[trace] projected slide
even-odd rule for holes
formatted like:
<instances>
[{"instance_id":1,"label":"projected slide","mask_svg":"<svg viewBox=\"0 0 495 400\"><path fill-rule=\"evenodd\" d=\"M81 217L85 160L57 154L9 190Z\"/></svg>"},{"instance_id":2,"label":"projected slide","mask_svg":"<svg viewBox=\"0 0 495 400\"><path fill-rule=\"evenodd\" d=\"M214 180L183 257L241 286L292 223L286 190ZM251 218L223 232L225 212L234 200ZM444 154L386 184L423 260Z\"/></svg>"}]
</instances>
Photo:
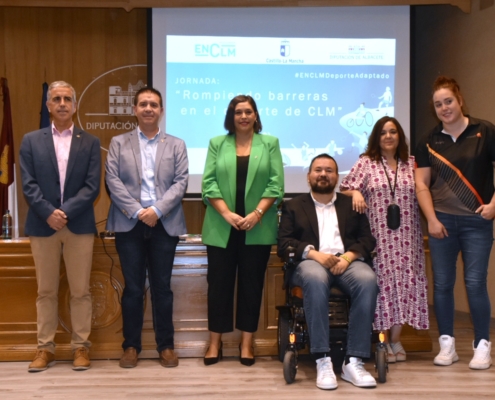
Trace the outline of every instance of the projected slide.
<instances>
[{"instance_id":1,"label":"projected slide","mask_svg":"<svg viewBox=\"0 0 495 400\"><path fill-rule=\"evenodd\" d=\"M291 174L300 174L307 169L312 156L325 152L335 157L342 172L349 169L364 150L371 130L376 120L385 115L394 116L394 97L396 39L298 38L205 36L167 35L163 44L166 48L166 131L181 137L187 142L191 174L202 174L209 138L226 133L223 124L227 104L236 94L250 94L256 101L263 126L262 134L278 136L281 145L287 184Z\"/></svg>"}]
</instances>

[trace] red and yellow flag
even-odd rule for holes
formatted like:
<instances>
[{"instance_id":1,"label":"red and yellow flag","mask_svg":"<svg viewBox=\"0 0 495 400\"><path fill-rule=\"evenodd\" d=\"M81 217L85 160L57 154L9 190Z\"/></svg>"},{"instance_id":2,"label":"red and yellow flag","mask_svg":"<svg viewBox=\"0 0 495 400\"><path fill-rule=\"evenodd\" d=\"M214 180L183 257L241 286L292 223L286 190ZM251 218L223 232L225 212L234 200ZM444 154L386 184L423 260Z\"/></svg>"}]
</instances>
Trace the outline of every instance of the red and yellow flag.
<instances>
[{"instance_id":1,"label":"red and yellow flag","mask_svg":"<svg viewBox=\"0 0 495 400\"><path fill-rule=\"evenodd\" d=\"M10 95L6 78L1 78L1 83L3 103L3 122L0 137L0 211L3 215L4 211L9 208L8 203L8 187L14 182L14 144L11 112Z\"/></svg>"}]
</instances>

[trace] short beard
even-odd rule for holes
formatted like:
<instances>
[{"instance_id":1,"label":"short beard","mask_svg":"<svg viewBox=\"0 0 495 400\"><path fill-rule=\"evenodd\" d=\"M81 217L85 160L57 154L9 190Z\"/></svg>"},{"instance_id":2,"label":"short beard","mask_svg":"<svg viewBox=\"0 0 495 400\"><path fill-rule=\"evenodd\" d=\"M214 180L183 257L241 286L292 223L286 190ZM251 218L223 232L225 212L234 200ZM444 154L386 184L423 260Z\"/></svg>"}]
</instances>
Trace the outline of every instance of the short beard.
<instances>
[{"instance_id":1,"label":"short beard","mask_svg":"<svg viewBox=\"0 0 495 400\"><path fill-rule=\"evenodd\" d=\"M336 185L333 185L328 182L328 185L324 187L320 187L318 184L318 181L314 183L311 183L311 191L320 194L331 194L334 190Z\"/></svg>"}]
</instances>

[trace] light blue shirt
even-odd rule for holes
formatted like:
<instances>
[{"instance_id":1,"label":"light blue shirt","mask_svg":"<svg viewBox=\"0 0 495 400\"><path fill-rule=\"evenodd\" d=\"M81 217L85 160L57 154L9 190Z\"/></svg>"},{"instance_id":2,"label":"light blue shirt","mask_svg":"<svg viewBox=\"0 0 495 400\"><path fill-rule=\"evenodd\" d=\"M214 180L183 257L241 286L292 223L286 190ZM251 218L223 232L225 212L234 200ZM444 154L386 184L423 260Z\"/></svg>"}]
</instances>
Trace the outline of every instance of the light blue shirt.
<instances>
[{"instance_id":1,"label":"light blue shirt","mask_svg":"<svg viewBox=\"0 0 495 400\"><path fill-rule=\"evenodd\" d=\"M136 218L143 208L151 207L156 213L159 219L163 214L154 205L157 199L156 194L154 178L155 176L155 167L156 155L160 133L160 129L158 132L152 139L148 139L139 128L138 130L138 134L141 158L142 166L141 199L141 204L143 207L134 214L132 218Z\"/></svg>"}]
</instances>

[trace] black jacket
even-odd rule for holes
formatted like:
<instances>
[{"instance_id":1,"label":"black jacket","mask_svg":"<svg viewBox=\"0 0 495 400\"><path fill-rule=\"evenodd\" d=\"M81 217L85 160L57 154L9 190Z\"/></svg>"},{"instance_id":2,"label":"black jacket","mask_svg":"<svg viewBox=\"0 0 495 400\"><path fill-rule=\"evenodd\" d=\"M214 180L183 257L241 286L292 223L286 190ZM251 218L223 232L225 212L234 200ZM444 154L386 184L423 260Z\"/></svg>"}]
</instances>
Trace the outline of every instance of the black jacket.
<instances>
[{"instance_id":1,"label":"black jacket","mask_svg":"<svg viewBox=\"0 0 495 400\"><path fill-rule=\"evenodd\" d=\"M284 203L282 209L282 214L278 236L278 256L283 257L288 246L296 247L296 261L301 261L304 250L308 245L313 245L317 251L320 243L319 236L318 221L314 202L310 194L308 193L296 197ZM374 249L376 244L376 239L372 236L368 219L365 214L360 214L352 209L352 198L337 192L337 198L335 202L340 234L344 245L345 251L353 251L359 253L365 260L365 262L371 263L371 253Z\"/></svg>"}]
</instances>

